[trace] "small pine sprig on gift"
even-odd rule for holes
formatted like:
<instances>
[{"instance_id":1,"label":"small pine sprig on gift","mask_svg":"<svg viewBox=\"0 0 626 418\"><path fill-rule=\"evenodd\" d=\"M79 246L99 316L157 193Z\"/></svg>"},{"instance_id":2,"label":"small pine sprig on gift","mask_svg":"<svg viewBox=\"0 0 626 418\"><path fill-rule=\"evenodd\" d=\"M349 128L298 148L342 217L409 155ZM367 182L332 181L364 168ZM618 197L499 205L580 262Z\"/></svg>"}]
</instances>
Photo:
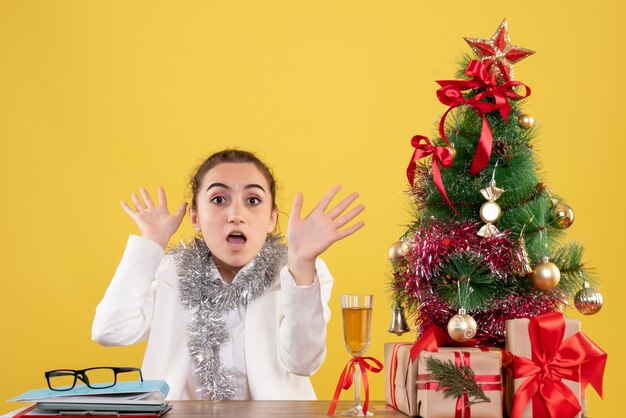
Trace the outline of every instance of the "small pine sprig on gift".
<instances>
[{"instance_id":1,"label":"small pine sprig on gift","mask_svg":"<svg viewBox=\"0 0 626 418\"><path fill-rule=\"evenodd\" d=\"M434 377L439 383L439 388L436 390L443 390L444 397L457 397L462 396L465 390L469 397L469 405L491 401L484 393L482 389L476 381L474 371L469 367L464 365L456 366L450 359L446 362L431 357L426 358L426 366L431 372Z\"/></svg>"}]
</instances>

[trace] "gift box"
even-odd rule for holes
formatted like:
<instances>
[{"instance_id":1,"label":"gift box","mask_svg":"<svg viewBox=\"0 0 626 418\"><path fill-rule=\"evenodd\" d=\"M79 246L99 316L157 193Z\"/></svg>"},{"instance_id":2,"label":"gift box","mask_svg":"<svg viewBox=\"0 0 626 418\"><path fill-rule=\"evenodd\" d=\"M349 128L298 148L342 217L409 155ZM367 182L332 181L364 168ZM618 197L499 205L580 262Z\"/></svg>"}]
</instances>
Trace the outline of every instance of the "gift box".
<instances>
[{"instance_id":1,"label":"gift box","mask_svg":"<svg viewBox=\"0 0 626 418\"><path fill-rule=\"evenodd\" d=\"M385 381L385 400L387 404L409 416L418 416L418 394L417 385L418 367L419 363L417 357L414 362L411 359L411 353L412 343L386 343L384 347ZM504 349L492 347L487 348L483 347L433 347L430 349L445 353L453 353L460 350L471 353L487 352L493 353L501 359L504 357ZM494 373L500 375L500 383L502 375L500 368ZM502 399L500 402L500 408L504 411ZM504 393L501 390L501 400Z\"/></svg>"},{"instance_id":2,"label":"gift box","mask_svg":"<svg viewBox=\"0 0 626 418\"><path fill-rule=\"evenodd\" d=\"M503 414L502 399L503 395L502 376L502 356L500 352L486 352L476 348L471 349L458 347L456 348L440 348L438 352L421 351L418 359L417 392L418 415L424 418L448 418L452 417L463 418L501 418ZM483 391L480 398L470 388L459 391L458 395L451 395L446 393L446 388L451 387L450 381L442 379L437 370L430 370L429 361L434 361L440 369L444 367L448 370L457 369L456 373L445 372L449 375L462 375L468 380L475 382L474 385Z\"/></svg>"},{"instance_id":3,"label":"gift box","mask_svg":"<svg viewBox=\"0 0 626 418\"><path fill-rule=\"evenodd\" d=\"M394 408L410 416L417 416L417 394L416 390L417 368L417 362L413 362L410 357L410 351L413 344L409 343L387 343L384 345L385 385L385 401Z\"/></svg>"},{"instance_id":4,"label":"gift box","mask_svg":"<svg viewBox=\"0 0 626 418\"><path fill-rule=\"evenodd\" d=\"M602 379L607 356L605 352L580 332L580 321L565 318L561 313L554 312L527 319L515 319L506 322L506 333L507 367L513 384L508 384L507 409L512 418L571 418L584 416L584 391L587 384L591 384L602 397Z\"/></svg>"}]
</instances>

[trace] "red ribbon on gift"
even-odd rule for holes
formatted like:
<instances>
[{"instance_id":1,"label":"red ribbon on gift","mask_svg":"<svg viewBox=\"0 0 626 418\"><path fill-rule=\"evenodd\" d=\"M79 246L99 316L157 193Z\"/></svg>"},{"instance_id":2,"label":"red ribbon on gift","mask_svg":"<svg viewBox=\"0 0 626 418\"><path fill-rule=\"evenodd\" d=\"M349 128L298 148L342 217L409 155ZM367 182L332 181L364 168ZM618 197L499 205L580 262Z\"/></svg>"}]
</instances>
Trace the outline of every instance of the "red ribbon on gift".
<instances>
[{"instance_id":1,"label":"red ribbon on gift","mask_svg":"<svg viewBox=\"0 0 626 418\"><path fill-rule=\"evenodd\" d=\"M442 80L436 82L442 87L436 92L441 103L450 107L442 116L439 126L439 132L442 139L449 144L444 130L446 117L451 110L462 105L467 105L473 108L482 119L482 128L478 146L470 170L471 175L477 174L487 165L491 152L493 140L491 130L486 118L485 114L498 110L503 119L508 122L508 116L511 110L509 100L518 100L529 96L531 92L529 87L518 81L509 81L498 85L494 76L490 75L486 68L480 61L471 60L464 73L472 78L468 80ZM461 91L484 88L483 91L466 99ZM516 86L524 86L525 94L521 95L512 90ZM481 101L491 96L495 103Z\"/></svg>"},{"instance_id":2,"label":"red ribbon on gift","mask_svg":"<svg viewBox=\"0 0 626 418\"><path fill-rule=\"evenodd\" d=\"M513 355L513 378L527 377L515 393L511 418L520 418L529 401L532 400L533 418L566 418L574 416L582 409L574 394L560 379L564 379L581 382L581 389L583 393L589 383L602 398L602 381L607 358L607 354L580 331L563 341L565 329L565 321L562 314L555 312L531 318L529 325L529 334L532 352L532 359Z\"/></svg>"},{"instance_id":3,"label":"red ribbon on gift","mask_svg":"<svg viewBox=\"0 0 626 418\"><path fill-rule=\"evenodd\" d=\"M365 400L363 404L363 412L366 417L369 403L369 385L367 375L367 369L374 373L378 373L382 371L383 367L382 363L372 357L353 357L344 368L341 375L330 407L327 414L328 416L332 416L334 414L340 394L342 389L347 390L352 386L355 364L357 364L360 369L363 381L363 385L365 394ZM368 363L369 360L373 363L373 365Z\"/></svg>"},{"instance_id":4,"label":"red ribbon on gift","mask_svg":"<svg viewBox=\"0 0 626 418\"><path fill-rule=\"evenodd\" d=\"M391 406L395 409L398 410L395 393L396 385L396 378L398 359L398 352L401 347L406 346L411 344L409 343L397 343L393 346L390 364L389 382Z\"/></svg>"},{"instance_id":5,"label":"red ribbon on gift","mask_svg":"<svg viewBox=\"0 0 626 418\"><path fill-rule=\"evenodd\" d=\"M466 390L463 390L463 395L458 397L455 410L455 418L471 418L471 411L469 401L469 397ZM470 356L468 352L455 352L455 360L457 367L465 366L468 367L470 366Z\"/></svg>"},{"instance_id":6,"label":"red ribbon on gift","mask_svg":"<svg viewBox=\"0 0 626 418\"><path fill-rule=\"evenodd\" d=\"M446 194L441 175L440 166L447 167L452 166L453 159L449 149L441 146L433 146L427 137L420 135L416 135L411 139L411 144L415 149L407 169L407 177L412 187L413 186L417 161L422 158L432 155L432 172L434 184L448 205L454 212L458 214Z\"/></svg>"}]
</instances>

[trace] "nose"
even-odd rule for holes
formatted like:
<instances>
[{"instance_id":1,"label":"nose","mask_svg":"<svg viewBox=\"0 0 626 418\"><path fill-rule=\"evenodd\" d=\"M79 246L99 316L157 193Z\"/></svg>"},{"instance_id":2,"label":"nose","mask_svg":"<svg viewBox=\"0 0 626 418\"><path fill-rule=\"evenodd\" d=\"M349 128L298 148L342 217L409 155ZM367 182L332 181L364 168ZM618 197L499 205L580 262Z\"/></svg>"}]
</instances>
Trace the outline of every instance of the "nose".
<instances>
[{"instance_id":1,"label":"nose","mask_svg":"<svg viewBox=\"0 0 626 418\"><path fill-rule=\"evenodd\" d=\"M236 201L230 205L228 215L228 220L227 218L228 223L240 224L244 222L243 211L242 205L240 202Z\"/></svg>"}]
</instances>

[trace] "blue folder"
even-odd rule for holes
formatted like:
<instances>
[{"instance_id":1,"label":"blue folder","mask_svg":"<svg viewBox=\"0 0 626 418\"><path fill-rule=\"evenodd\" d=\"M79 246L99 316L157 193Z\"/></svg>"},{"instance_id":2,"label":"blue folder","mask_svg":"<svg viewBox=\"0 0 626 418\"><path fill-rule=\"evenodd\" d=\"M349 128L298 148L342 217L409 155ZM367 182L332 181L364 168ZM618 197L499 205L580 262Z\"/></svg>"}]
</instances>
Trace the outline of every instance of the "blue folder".
<instances>
[{"instance_id":1,"label":"blue folder","mask_svg":"<svg viewBox=\"0 0 626 418\"><path fill-rule=\"evenodd\" d=\"M30 390L8 401L36 402L39 409L55 411L80 411L94 412L103 411L126 412L164 412L169 408L165 399L169 391L169 387L165 381L159 380L150 380L141 382L120 382L110 388L98 389L93 389L81 384L67 391L54 391L47 388Z\"/></svg>"},{"instance_id":2,"label":"blue folder","mask_svg":"<svg viewBox=\"0 0 626 418\"><path fill-rule=\"evenodd\" d=\"M48 388L36 389L28 391L9 400L10 401L20 401L37 402L44 399L54 398L60 402L64 402L64 398L72 398L79 397L87 402L93 397L104 397L113 401L123 400L126 399L131 400L138 397L132 395L152 394L155 399L161 398L161 402L164 400L169 392L169 386L164 380L147 380L145 381L131 381L119 382L113 387L101 389L94 389L90 388L85 385L78 385L67 391L55 391Z\"/></svg>"}]
</instances>

